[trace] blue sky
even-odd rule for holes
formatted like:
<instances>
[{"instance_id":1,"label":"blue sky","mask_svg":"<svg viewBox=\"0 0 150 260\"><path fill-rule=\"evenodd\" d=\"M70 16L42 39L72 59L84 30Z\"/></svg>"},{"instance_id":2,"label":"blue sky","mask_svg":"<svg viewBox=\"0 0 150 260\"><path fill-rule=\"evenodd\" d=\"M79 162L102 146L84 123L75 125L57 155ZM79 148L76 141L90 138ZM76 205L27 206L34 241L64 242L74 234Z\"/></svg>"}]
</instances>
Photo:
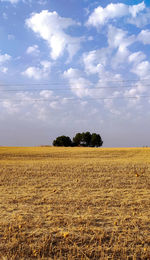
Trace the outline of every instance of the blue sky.
<instances>
[{"instance_id":1,"label":"blue sky","mask_svg":"<svg viewBox=\"0 0 150 260\"><path fill-rule=\"evenodd\" d=\"M72 0L0 0L0 8L0 107L0 145L35 145L50 144L59 135L68 135L72 137L78 132L87 131L100 133L104 142L104 146L140 146L149 145L150 111L150 83L150 1L94 1L84 0L80 1Z\"/></svg>"}]
</instances>

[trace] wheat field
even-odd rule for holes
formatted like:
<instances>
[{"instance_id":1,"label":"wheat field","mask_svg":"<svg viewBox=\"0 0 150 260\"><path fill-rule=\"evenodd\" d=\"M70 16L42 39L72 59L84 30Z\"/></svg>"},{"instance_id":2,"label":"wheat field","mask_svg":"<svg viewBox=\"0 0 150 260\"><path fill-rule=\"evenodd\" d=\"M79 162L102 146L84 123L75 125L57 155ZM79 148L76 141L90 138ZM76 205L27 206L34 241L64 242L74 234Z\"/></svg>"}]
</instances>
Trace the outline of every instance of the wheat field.
<instances>
[{"instance_id":1,"label":"wheat field","mask_svg":"<svg viewBox=\"0 0 150 260\"><path fill-rule=\"evenodd\" d=\"M0 147L0 259L6 260L19 259L109 259L127 259L129 260L150 259L150 148L86 148L30 147L26 148L20 147Z\"/></svg>"}]
</instances>

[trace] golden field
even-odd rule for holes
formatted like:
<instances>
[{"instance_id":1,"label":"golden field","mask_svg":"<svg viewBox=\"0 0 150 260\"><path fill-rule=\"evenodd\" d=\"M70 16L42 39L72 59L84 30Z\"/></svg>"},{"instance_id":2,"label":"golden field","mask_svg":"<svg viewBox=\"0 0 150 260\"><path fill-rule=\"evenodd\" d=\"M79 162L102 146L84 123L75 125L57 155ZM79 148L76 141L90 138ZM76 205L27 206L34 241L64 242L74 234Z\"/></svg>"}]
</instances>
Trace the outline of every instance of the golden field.
<instances>
[{"instance_id":1,"label":"golden field","mask_svg":"<svg viewBox=\"0 0 150 260\"><path fill-rule=\"evenodd\" d=\"M72 148L36 147L20 148L0 147L0 259L6 260L19 259L113 259L127 259L129 260L150 259L150 148Z\"/></svg>"}]
</instances>

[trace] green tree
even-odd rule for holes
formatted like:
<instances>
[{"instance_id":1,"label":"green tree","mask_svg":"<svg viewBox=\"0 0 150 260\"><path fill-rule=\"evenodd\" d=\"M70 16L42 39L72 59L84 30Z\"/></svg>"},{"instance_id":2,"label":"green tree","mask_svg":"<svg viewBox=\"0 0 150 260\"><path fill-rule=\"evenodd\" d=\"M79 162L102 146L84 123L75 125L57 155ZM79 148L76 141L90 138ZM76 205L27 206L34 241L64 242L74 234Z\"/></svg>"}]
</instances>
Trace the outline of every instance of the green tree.
<instances>
[{"instance_id":1,"label":"green tree","mask_svg":"<svg viewBox=\"0 0 150 260\"><path fill-rule=\"evenodd\" d=\"M90 146L91 139L91 135L90 132L86 132L84 133L83 131L82 136L82 144L85 146Z\"/></svg>"},{"instance_id":2,"label":"green tree","mask_svg":"<svg viewBox=\"0 0 150 260\"><path fill-rule=\"evenodd\" d=\"M73 145L75 146L77 146L81 145L82 139L82 134L81 133L77 133L73 139Z\"/></svg>"},{"instance_id":3,"label":"green tree","mask_svg":"<svg viewBox=\"0 0 150 260\"><path fill-rule=\"evenodd\" d=\"M102 139L100 135L95 133L92 133L90 146L95 147L99 147L103 145L103 143Z\"/></svg>"},{"instance_id":4,"label":"green tree","mask_svg":"<svg viewBox=\"0 0 150 260\"><path fill-rule=\"evenodd\" d=\"M73 139L73 143L70 138L71 137L65 136L60 136L56 138L53 142L53 145L56 146L66 146L64 147L73 146L77 146L94 147L99 147L103 145L103 142L101 136L99 134L87 132L83 132L81 133L77 133Z\"/></svg>"},{"instance_id":5,"label":"green tree","mask_svg":"<svg viewBox=\"0 0 150 260\"><path fill-rule=\"evenodd\" d=\"M72 146L72 142L70 138L71 137L66 136L62 135L64 136L60 136L56 138L53 142L53 145L56 146L63 146L67 147Z\"/></svg>"}]
</instances>

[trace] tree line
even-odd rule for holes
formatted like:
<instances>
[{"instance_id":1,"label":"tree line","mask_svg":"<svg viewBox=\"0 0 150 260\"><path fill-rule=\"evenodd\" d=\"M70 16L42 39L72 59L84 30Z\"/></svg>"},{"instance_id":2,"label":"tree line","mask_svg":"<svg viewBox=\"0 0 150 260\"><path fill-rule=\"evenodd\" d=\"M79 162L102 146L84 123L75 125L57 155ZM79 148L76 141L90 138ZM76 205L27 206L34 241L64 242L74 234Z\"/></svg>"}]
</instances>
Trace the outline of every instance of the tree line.
<instances>
[{"instance_id":1,"label":"tree line","mask_svg":"<svg viewBox=\"0 0 150 260\"><path fill-rule=\"evenodd\" d=\"M81 133L78 133L74 136L72 140L70 140L72 139L68 136L63 135L56 138L53 142L53 146L62 146L69 147L69 146L73 147L77 146L90 147L99 147L103 145L103 141L100 135L95 133L85 132Z\"/></svg>"}]
</instances>

